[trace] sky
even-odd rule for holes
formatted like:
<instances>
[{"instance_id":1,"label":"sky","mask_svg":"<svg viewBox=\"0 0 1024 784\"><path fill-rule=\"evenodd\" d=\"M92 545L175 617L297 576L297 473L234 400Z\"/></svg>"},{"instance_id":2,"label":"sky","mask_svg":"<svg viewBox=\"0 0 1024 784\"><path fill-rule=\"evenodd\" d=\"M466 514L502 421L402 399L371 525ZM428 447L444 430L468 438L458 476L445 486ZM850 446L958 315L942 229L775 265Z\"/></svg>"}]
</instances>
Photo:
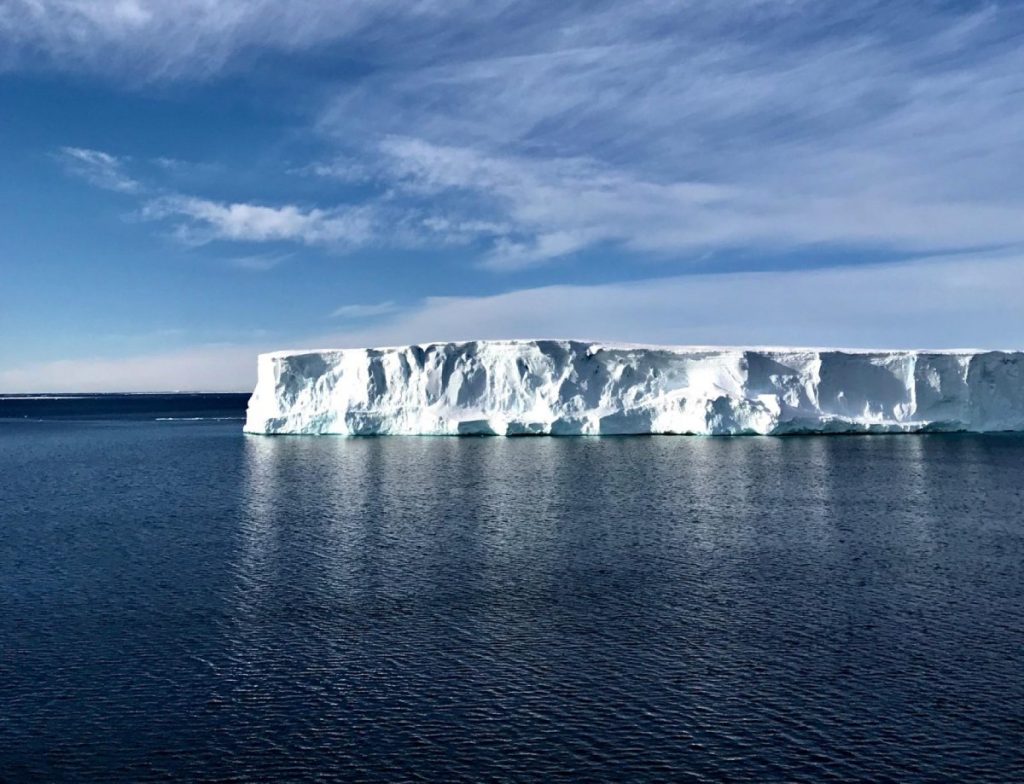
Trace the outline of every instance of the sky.
<instances>
[{"instance_id":1,"label":"sky","mask_svg":"<svg viewBox=\"0 0 1024 784\"><path fill-rule=\"evenodd\" d=\"M1024 3L830 0L639 0L635 2L416 0L0 0L0 393L75 391L245 390L253 386L257 352L278 349L386 345L460 339L553 337L703 345L782 345L881 348L1024 348Z\"/></svg>"}]
</instances>

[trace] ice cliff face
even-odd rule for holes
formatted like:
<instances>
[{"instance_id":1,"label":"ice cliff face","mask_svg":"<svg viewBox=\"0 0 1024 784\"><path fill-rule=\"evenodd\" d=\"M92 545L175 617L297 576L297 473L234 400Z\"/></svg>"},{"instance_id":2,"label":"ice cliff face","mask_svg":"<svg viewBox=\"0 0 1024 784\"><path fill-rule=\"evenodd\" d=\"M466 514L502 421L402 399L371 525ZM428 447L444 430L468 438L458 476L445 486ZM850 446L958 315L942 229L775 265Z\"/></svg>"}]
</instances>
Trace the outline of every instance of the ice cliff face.
<instances>
[{"instance_id":1,"label":"ice cliff face","mask_svg":"<svg viewBox=\"0 0 1024 784\"><path fill-rule=\"evenodd\" d=\"M451 343L389 348L270 353L259 356L258 382L248 408L246 432L264 434L584 434L749 434L1024 430L1024 352L869 352L828 350L687 348L614 345L575 341L539 340Z\"/></svg>"}]
</instances>

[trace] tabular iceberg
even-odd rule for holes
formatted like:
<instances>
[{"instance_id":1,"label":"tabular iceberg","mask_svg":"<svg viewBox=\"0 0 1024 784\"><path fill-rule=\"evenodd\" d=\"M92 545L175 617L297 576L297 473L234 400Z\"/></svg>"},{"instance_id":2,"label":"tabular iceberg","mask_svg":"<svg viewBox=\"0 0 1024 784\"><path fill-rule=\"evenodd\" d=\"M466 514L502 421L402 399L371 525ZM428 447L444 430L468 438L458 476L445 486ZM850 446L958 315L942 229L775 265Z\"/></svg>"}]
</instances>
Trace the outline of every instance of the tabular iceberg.
<instances>
[{"instance_id":1,"label":"tabular iceberg","mask_svg":"<svg viewBox=\"0 0 1024 784\"><path fill-rule=\"evenodd\" d=\"M258 357L258 382L249 404L245 431L258 434L455 435L752 434L1024 430L1024 352L953 352L665 347L609 344L568 340L524 340L445 343L386 348L277 352Z\"/></svg>"}]
</instances>

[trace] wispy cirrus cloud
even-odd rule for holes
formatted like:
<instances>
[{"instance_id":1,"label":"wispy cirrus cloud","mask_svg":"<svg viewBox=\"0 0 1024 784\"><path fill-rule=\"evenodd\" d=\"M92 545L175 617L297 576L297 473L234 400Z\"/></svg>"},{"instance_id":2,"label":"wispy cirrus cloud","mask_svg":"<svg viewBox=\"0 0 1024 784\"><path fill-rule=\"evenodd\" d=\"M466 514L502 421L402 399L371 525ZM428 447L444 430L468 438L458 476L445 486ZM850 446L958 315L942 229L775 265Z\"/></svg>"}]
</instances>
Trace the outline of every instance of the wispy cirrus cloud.
<instances>
[{"instance_id":1,"label":"wispy cirrus cloud","mask_svg":"<svg viewBox=\"0 0 1024 784\"><path fill-rule=\"evenodd\" d=\"M548 30L527 26L519 31L532 46L503 46L499 38L480 56L377 74L341 88L320 119L320 130L347 146L357 138L385 138L354 157L377 161L379 179L393 195L413 203L426 195L453 221L482 220L507 227L504 233L482 235L485 265L499 268L528 266L607 243L631 254L684 258L696 251L767 247L778 249L814 246L894 251L930 251L1024 243L1024 184L1012 175L1024 162L1017 140L1024 132L1024 49L1014 43L1024 32L1024 15L1017 5L991 4L977 10L857 2L842 4L695 3L684 7L658 2L598 7L593 13L547 20Z\"/></svg>"},{"instance_id":2,"label":"wispy cirrus cloud","mask_svg":"<svg viewBox=\"0 0 1024 784\"><path fill-rule=\"evenodd\" d=\"M923 252L970 247L991 247L1024 242L1024 225L1017 218L1024 210L1024 195L1007 201L938 192L938 183L927 183L901 193L901 183L868 180L844 189L833 183L798 182L808 171L799 169L760 181L665 181L590 158L537 158L525 156L491 156L473 149L434 145L419 139L391 137L377 147L383 173L376 175L388 185L389 209L424 216L419 223L425 236L431 229L457 243L484 243L481 264L492 269L516 269L536 265L602 244L616 246L633 254L669 257L719 249L759 247L774 250L811 246L854 247ZM836 150L808 165L809 169L835 172L842 179L843 166L868 165L849 150Z\"/></svg>"},{"instance_id":3,"label":"wispy cirrus cloud","mask_svg":"<svg viewBox=\"0 0 1024 784\"><path fill-rule=\"evenodd\" d=\"M587 8L523 2L478 9L455 0L354 6L349 20L332 28L333 4L308 0L295 8L228 2L214 6L188 0L180 12L198 27L195 48L163 53L167 76L226 65L244 43L260 51L309 47L325 41L354 41L366 67L358 76L318 85L326 101L315 111L315 129L330 151L324 159L289 169L361 188L357 201L338 199L328 187L306 205L170 194L150 199L142 209L147 218L169 223L182 241L291 242L348 251L366 247L426 248L463 245L490 269L522 269L602 247L629 259L688 259L734 249L775 252L811 247L829 251L934 252L1024 244L1024 183L1015 174L1024 162L1018 139L1024 136L1024 47L1024 8L1001 2L978 7L875 2L705 2L595 3ZM0 27L24 33L70 14L82 24L84 42L115 39L119 51L133 51L127 30L153 35L170 13L154 2L52 2L19 7ZM96 182L118 190L117 180L93 160ZM70 44L54 32L46 40L53 51Z\"/></svg>"},{"instance_id":4,"label":"wispy cirrus cloud","mask_svg":"<svg viewBox=\"0 0 1024 784\"><path fill-rule=\"evenodd\" d=\"M268 205L243 202L223 202L164 190L159 185L147 183L129 174L127 160L101 150L64 146L53 154L74 175L84 179L96 187L133 195L141 199L140 215L143 219L170 223L175 237L186 244L199 245L214 241L231 241L256 243L293 242L309 245L324 245L340 249L360 247L374 240L374 209L372 205L355 205L329 208L307 207L292 204ZM236 257L237 266L252 269L266 269L277 264L285 255Z\"/></svg>"},{"instance_id":5,"label":"wispy cirrus cloud","mask_svg":"<svg viewBox=\"0 0 1024 784\"><path fill-rule=\"evenodd\" d=\"M74 175L84 179L96 187L124 193L138 193L143 189L140 182L127 174L124 160L107 152L79 147L66 146L60 148L54 156Z\"/></svg>"},{"instance_id":6,"label":"wispy cirrus cloud","mask_svg":"<svg viewBox=\"0 0 1024 784\"><path fill-rule=\"evenodd\" d=\"M914 198L895 198L877 186L874 193L832 191L809 196L770 182L717 184L712 182L647 180L621 167L611 167L592 159L570 158L543 160L518 157L489 157L465 148L438 147L419 140L391 139L382 146L382 154L391 162L395 188L413 200L432 199L470 227L469 216L477 216L477 224L487 227L476 236L494 240L483 258L484 265L496 269L522 268L601 244L612 244L635 254L668 256L724 248L759 247L773 249L814 245L854 246L923 251L1024 242L1024 227L1016 219L1024 204L952 198L942 199L922 192ZM488 224L478 220L482 213L491 219Z\"/></svg>"},{"instance_id":7,"label":"wispy cirrus cloud","mask_svg":"<svg viewBox=\"0 0 1024 784\"><path fill-rule=\"evenodd\" d=\"M468 0L298 0L283 3L272 0L177 0L171 3L160 0L6 0L0 7L0 69L30 68L96 73L122 81L135 82L204 78L239 69L266 52L293 53L335 42L351 42L361 35L403 40L421 38L425 29L452 36L451 20L480 20L498 17L510 1L489 3L486 8Z\"/></svg>"},{"instance_id":8,"label":"wispy cirrus cloud","mask_svg":"<svg viewBox=\"0 0 1024 784\"><path fill-rule=\"evenodd\" d=\"M471 218L449 216L422 203L394 199L394 193L379 193L357 202L326 207L291 204L269 204L219 201L176 192L149 180L128 174L128 160L103 151L74 147L61 147L54 155L74 175L84 178L94 186L136 196L139 200L138 218L168 225L172 236L186 245L197 246L213 242L290 243L327 248L342 253L368 247L412 247L465 244L482 236L501 237L509 230L508 226ZM288 254L252 254L232 258L231 263L241 269L269 269L285 258ZM430 196L430 190L407 179L404 189L420 191L422 196ZM331 176L341 176L336 168L330 168ZM325 171L317 170L318 175L325 176Z\"/></svg>"}]
</instances>

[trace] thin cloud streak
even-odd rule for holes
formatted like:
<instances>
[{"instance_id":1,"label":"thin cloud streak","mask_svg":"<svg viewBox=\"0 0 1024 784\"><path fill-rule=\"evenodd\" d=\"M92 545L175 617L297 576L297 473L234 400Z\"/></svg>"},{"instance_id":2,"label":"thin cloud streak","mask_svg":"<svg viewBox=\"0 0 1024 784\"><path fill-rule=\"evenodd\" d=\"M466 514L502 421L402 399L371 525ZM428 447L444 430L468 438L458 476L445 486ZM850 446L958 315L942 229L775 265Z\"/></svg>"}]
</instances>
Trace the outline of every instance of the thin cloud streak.
<instances>
[{"instance_id":1,"label":"thin cloud streak","mask_svg":"<svg viewBox=\"0 0 1024 784\"><path fill-rule=\"evenodd\" d=\"M89 0L7 0L0 8L0 70L44 68L61 71L94 73L135 84L183 79L206 79L245 68L262 52L292 53L334 42L351 41L362 34L389 34L415 39L413 28L421 26L443 34L452 21L500 15L505 3L493 3L485 10L469 0L291 0L285 4L274 0Z\"/></svg>"},{"instance_id":2,"label":"thin cloud streak","mask_svg":"<svg viewBox=\"0 0 1024 784\"><path fill-rule=\"evenodd\" d=\"M392 139L384 144L400 190L439 199L453 192L473 195L474 210L484 203L492 207L490 226L505 226L505 234L486 233L495 239L482 264L493 269L514 269L533 265L607 242L634 253L666 255L726 248L761 247L780 248L825 244L922 251L1003 245L1024 242L1024 224L1016 219L1024 205L931 200L925 197L905 201L837 193L808 199L783 188L773 193L768 186L722 185L697 181L663 183L637 179L625 170L606 167L591 159L537 160L487 157L469 150L434 146L417 139Z\"/></svg>"},{"instance_id":3,"label":"thin cloud streak","mask_svg":"<svg viewBox=\"0 0 1024 784\"><path fill-rule=\"evenodd\" d=\"M373 237L370 209L360 206L328 209L299 207L295 205L273 206L243 203L226 203L188 196L165 196L147 203L142 212L143 217L154 220L179 219L175 231L176 237L189 244L202 244L217 240L252 242L269 242L292 241L311 245L358 246L366 244Z\"/></svg>"},{"instance_id":4,"label":"thin cloud streak","mask_svg":"<svg viewBox=\"0 0 1024 784\"><path fill-rule=\"evenodd\" d=\"M330 314L332 318L353 319L362 319L391 314L397 312L401 309L394 301L388 300L383 302L371 304L350 304L341 306L336 309Z\"/></svg>"},{"instance_id":5,"label":"thin cloud streak","mask_svg":"<svg viewBox=\"0 0 1024 784\"><path fill-rule=\"evenodd\" d=\"M103 151L78 147L65 146L59 149L55 156L66 168L70 173L87 181L96 187L124 193L136 193L142 190L141 183L126 173L124 160Z\"/></svg>"}]
</instances>

